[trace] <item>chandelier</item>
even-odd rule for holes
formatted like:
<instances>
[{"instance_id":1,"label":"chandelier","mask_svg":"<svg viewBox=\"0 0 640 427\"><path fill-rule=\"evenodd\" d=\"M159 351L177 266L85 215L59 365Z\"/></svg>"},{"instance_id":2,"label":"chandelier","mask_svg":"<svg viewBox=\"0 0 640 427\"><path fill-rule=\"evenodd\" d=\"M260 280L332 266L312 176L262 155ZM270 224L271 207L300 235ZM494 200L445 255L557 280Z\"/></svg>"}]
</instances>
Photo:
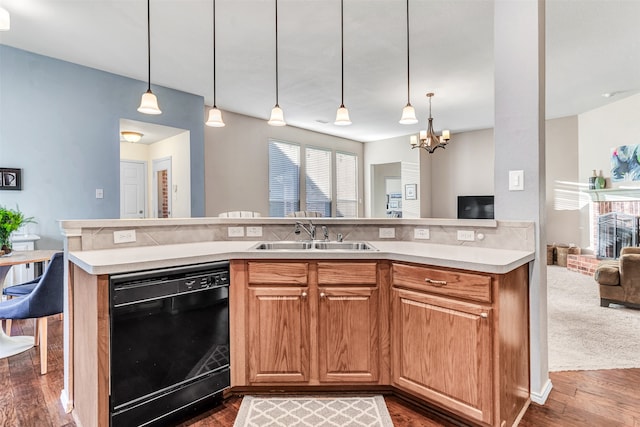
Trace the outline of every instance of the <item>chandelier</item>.
<instances>
[{"instance_id":1,"label":"chandelier","mask_svg":"<svg viewBox=\"0 0 640 427\"><path fill-rule=\"evenodd\" d=\"M421 148L426 150L427 152L432 153L438 148L445 148L450 138L450 134L449 130L443 130L442 135L438 137L433 130L433 120L431 110L431 99L435 94L430 92L425 95L429 98L429 114L427 131L421 130L419 134L419 144L418 139L414 134L410 138L411 148Z\"/></svg>"}]
</instances>

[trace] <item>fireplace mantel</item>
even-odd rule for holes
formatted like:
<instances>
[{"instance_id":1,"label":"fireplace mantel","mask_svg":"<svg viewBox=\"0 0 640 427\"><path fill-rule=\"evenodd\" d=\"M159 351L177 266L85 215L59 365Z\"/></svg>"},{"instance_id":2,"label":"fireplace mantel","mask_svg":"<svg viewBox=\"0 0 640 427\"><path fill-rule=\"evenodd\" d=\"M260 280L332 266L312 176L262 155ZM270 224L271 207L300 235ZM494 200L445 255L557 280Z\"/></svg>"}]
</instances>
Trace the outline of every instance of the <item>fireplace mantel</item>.
<instances>
[{"instance_id":1,"label":"fireplace mantel","mask_svg":"<svg viewBox=\"0 0 640 427\"><path fill-rule=\"evenodd\" d=\"M621 201L640 200L640 187L619 187L615 188L609 188L594 190L582 190L588 194L593 202L614 201Z\"/></svg>"}]
</instances>

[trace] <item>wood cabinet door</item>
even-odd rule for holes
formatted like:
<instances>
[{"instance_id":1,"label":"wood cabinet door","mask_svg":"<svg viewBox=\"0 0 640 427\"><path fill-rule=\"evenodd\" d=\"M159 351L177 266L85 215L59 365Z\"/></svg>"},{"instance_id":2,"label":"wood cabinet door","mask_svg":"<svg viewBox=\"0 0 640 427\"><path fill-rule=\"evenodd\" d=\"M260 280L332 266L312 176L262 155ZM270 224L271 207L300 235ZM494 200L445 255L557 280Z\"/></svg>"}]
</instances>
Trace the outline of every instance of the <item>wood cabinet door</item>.
<instances>
[{"instance_id":1,"label":"wood cabinet door","mask_svg":"<svg viewBox=\"0 0 640 427\"><path fill-rule=\"evenodd\" d=\"M318 324L319 378L321 382L377 382L379 377L379 350L378 289L370 287L351 287L346 285L334 287L319 287L318 310Z\"/></svg>"},{"instance_id":2,"label":"wood cabinet door","mask_svg":"<svg viewBox=\"0 0 640 427\"><path fill-rule=\"evenodd\" d=\"M472 419L492 425L493 403L491 324L492 313L489 307L392 287L392 378L395 386Z\"/></svg>"},{"instance_id":3,"label":"wood cabinet door","mask_svg":"<svg viewBox=\"0 0 640 427\"><path fill-rule=\"evenodd\" d=\"M248 325L249 383L303 383L309 381L310 339L310 323L308 293L307 287L267 287L248 288Z\"/></svg>"}]
</instances>

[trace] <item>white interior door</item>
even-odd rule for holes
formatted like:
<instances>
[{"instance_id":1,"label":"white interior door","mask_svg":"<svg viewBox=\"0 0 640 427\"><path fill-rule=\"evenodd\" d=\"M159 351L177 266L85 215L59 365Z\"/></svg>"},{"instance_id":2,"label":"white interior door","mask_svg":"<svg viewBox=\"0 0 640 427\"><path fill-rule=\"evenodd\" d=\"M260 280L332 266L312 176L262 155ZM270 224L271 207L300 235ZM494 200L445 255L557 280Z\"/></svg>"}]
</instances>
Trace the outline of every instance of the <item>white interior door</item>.
<instances>
[{"instance_id":1,"label":"white interior door","mask_svg":"<svg viewBox=\"0 0 640 427\"><path fill-rule=\"evenodd\" d=\"M154 217L159 218L167 218L171 217L172 203L172 191L173 187L172 174L172 160L170 156L165 158L157 159L152 159L153 181L153 197L152 204L154 212Z\"/></svg>"},{"instance_id":2,"label":"white interior door","mask_svg":"<svg viewBox=\"0 0 640 427\"><path fill-rule=\"evenodd\" d=\"M146 218L146 197L145 193L146 189L146 162L136 161L121 160L120 165L120 218Z\"/></svg>"}]
</instances>

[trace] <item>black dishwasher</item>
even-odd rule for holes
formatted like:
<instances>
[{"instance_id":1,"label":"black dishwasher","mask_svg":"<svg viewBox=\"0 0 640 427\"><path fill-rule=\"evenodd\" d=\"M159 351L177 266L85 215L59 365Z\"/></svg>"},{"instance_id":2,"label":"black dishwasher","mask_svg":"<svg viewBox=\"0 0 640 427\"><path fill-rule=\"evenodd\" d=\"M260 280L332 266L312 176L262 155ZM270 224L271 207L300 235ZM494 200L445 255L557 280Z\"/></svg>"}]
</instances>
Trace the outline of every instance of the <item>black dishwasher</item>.
<instances>
[{"instance_id":1,"label":"black dishwasher","mask_svg":"<svg viewBox=\"0 0 640 427\"><path fill-rule=\"evenodd\" d=\"M209 407L221 397L222 390L230 385L229 362L229 264L227 261L116 275L110 276L110 378L110 418L112 427L129 426L170 425L177 416L196 413Z\"/></svg>"}]
</instances>

